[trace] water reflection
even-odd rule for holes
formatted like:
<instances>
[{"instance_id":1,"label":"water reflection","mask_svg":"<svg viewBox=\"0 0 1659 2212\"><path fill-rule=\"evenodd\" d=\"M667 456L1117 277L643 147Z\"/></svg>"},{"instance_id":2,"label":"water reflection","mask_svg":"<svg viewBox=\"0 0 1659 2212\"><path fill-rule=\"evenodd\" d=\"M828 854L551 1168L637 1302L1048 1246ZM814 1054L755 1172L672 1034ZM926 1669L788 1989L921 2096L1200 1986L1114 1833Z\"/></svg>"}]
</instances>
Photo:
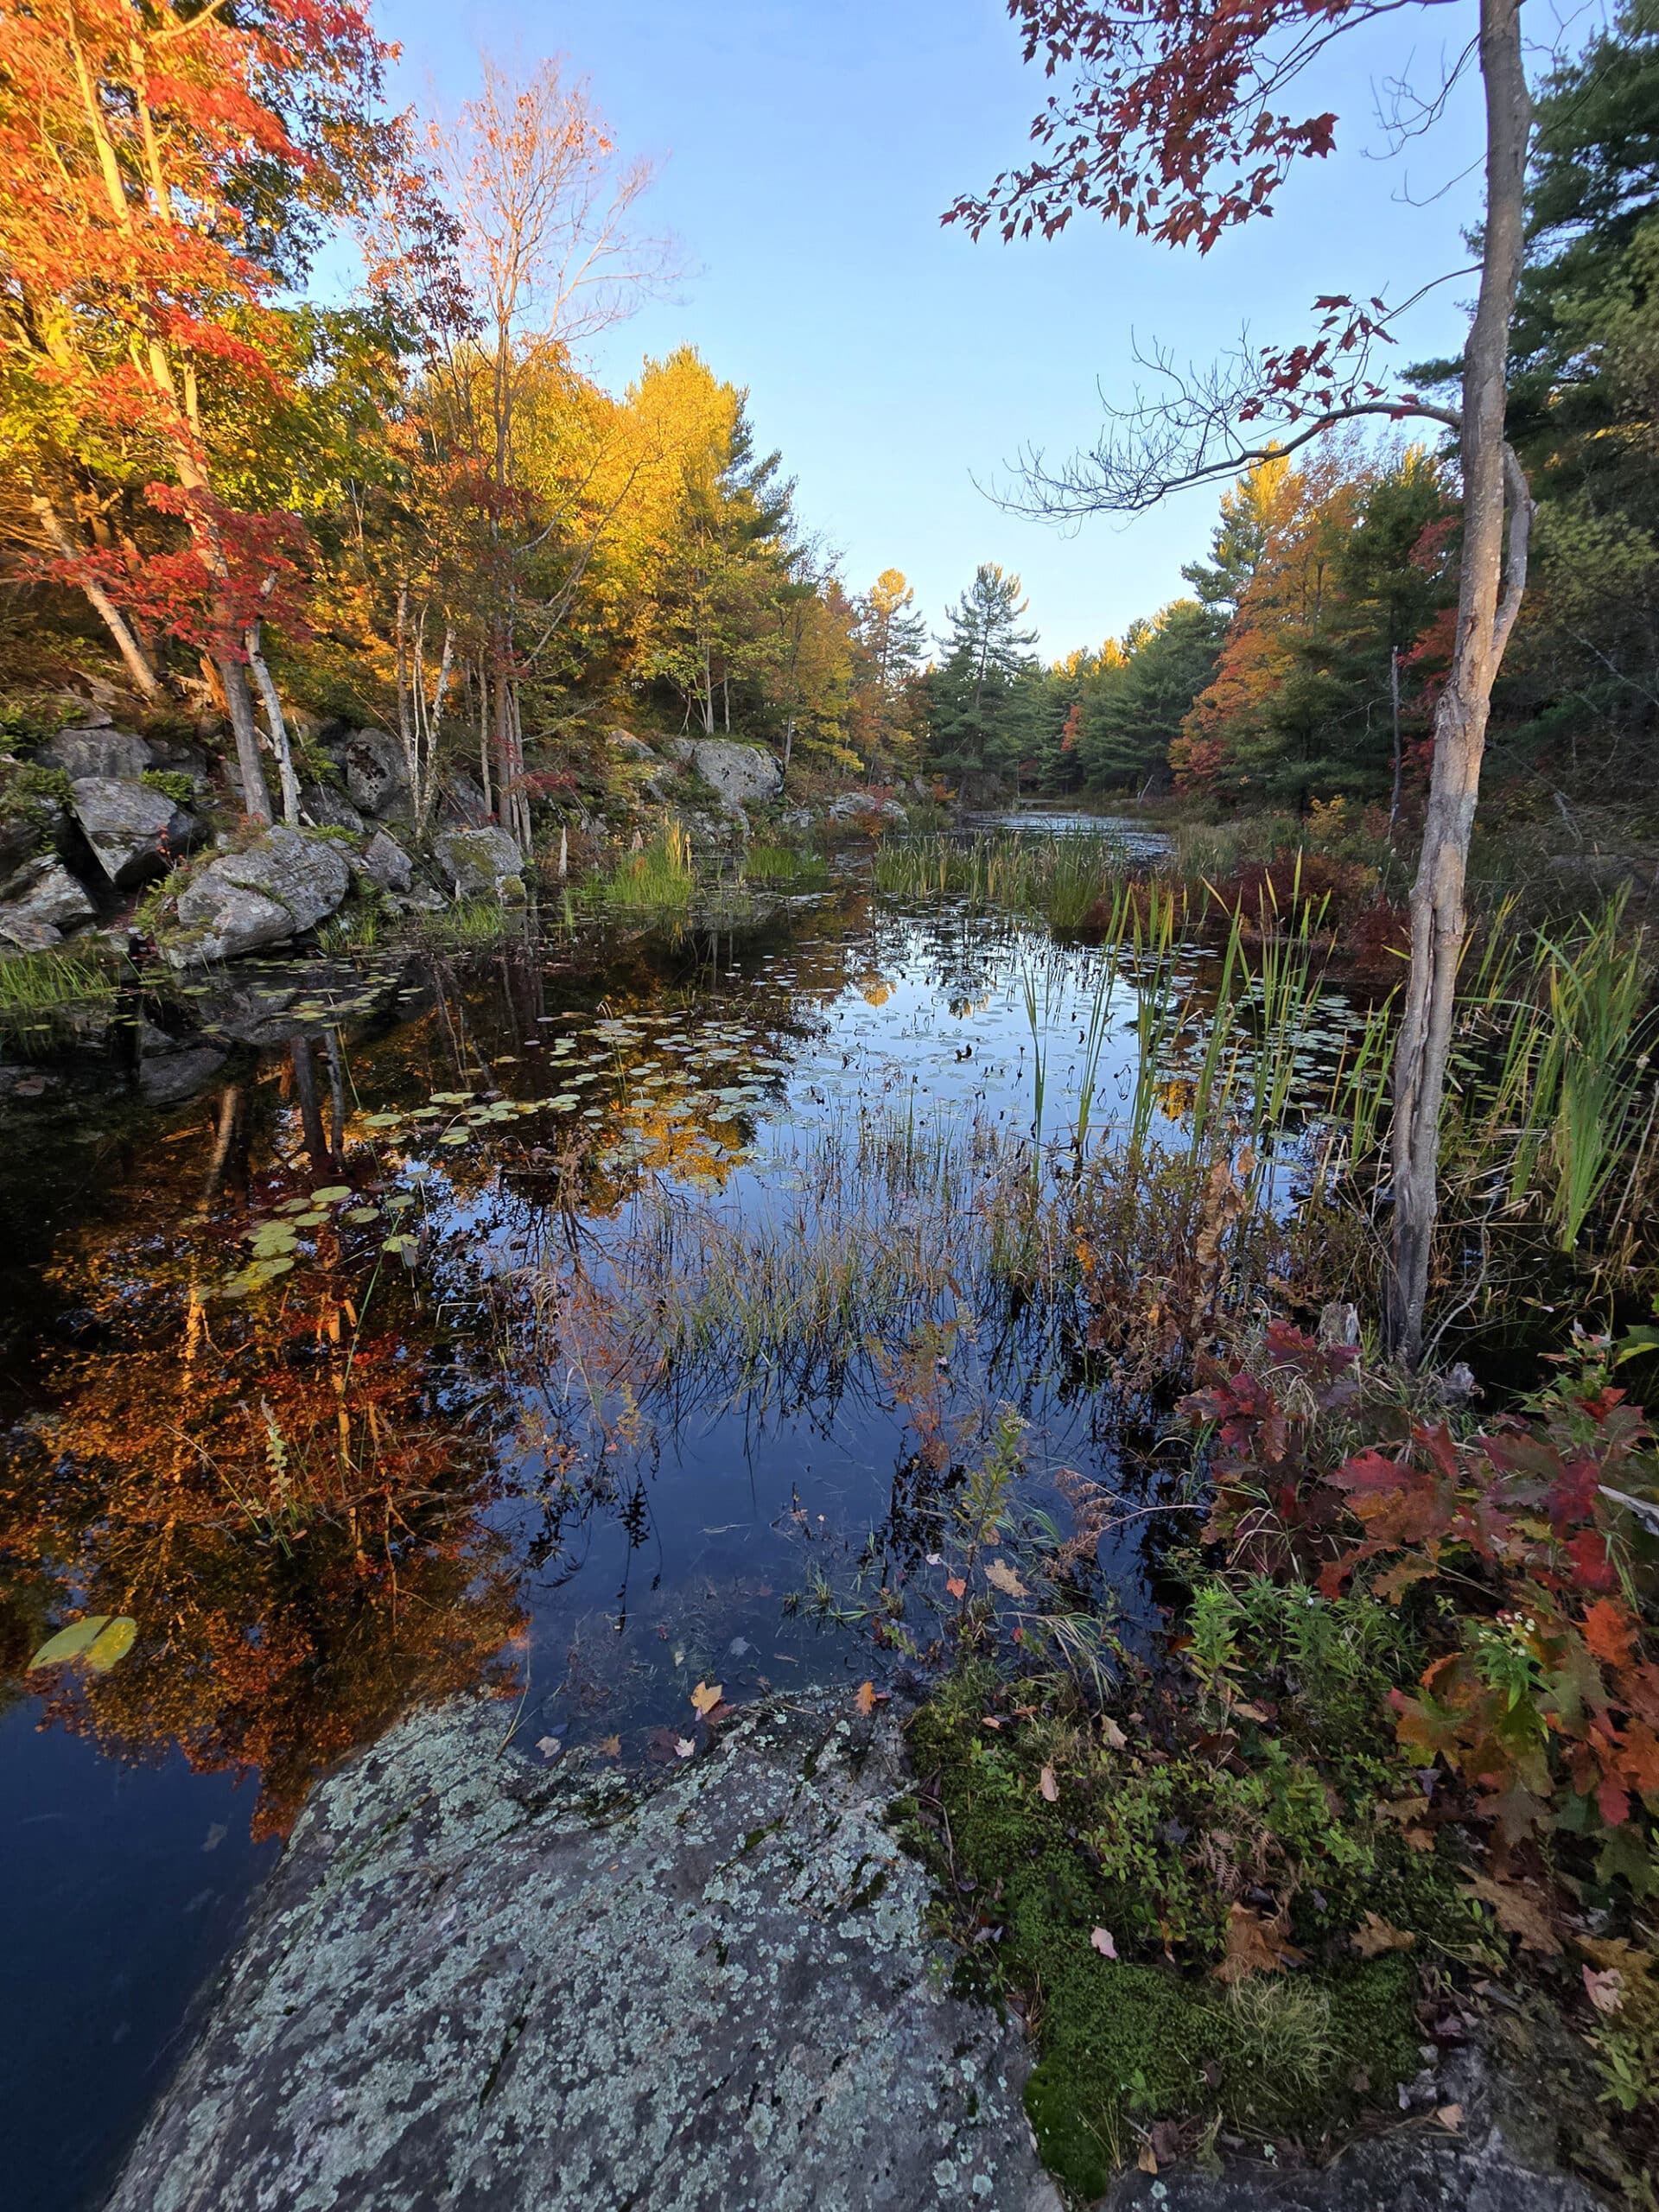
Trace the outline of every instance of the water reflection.
<instances>
[{"instance_id":1,"label":"water reflection","mask_svg":"<svg viewBox=\"0 0 1659 2212\"><path fill-rule=\"evenodd\" d=\"M1074 1175L1132 1112L1147 1033L1164 1058L1150 1128L1190 1111L1214 963L1189 947L1149 977L1027 925L948 906L906 913L853 890L741 931L510 945L474 960L439 955L288 987L266 978L271 1017L218 1093L168 1118L120 1113L16 1149L10 1191L27 1262L14 1277L13 1445L0 1478L0 1654L14 1700L28 1657L61 1621L87 1611L132 1616L138 1641L108 1674L33 1678L35 1732L0 1735L0 1785L10 1802L50 1811L66 1738L156 1773L166 1805L221 1808L220 1777L248 1777L241 1837L281 1834L321 1771L416 1701L477 1687L503 1697L503 1730L550 1759L581 1736L626 1759L677 1756L699 1681L737 1701L784 1681L871 1671L870 1643L836 1632L837 1593L858 1582L897 1656L881 1604L934 1575L941 1516L1005 1401L1024 1417L1029 1496L1062 1512L1068 1485L1116 1479L1118 1404L1096 1387L1089 1314L1029 1296L1029 1166L1042 1065L1052 1175ZM69 1999L36 2040L40 2075L19 2091L48 2113L76 2016ZM1146 1613L1141 1524L1100 1562L1134 1623ZM130 2122L142 2064L121 2090L116 2065L102 2115L111 2142ZM128 1893L137 1925L153 1892L139 1847ZM13 1837L6 1907L29 1911ZM31 2202L78 2202L42 2171ZM156 1941L198 1959L175 1929Z\"/></svg>"}]
</instances>

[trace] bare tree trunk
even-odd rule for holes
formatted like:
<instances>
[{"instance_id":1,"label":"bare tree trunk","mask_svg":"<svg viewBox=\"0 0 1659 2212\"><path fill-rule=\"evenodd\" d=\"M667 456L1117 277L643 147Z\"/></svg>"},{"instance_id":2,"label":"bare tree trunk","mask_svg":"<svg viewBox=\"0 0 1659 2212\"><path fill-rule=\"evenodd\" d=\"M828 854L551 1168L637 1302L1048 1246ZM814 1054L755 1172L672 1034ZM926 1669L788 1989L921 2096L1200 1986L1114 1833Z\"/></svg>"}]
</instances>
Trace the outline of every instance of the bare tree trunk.
<instances>
[{"instance_id":1,"label":"bare tree trunk","mask_svg":"<svg viewBox=\"0 0 1659 2212\"><path fill-rule=\"evenodd\" d=\"M138 691L147 702L156 702L161 696L161 683L133 628L85 563L84 555L48 499L36 493L29 499L44 535L61 560L73 565L76 583L108 630Z\"/></svg>"},{"instance_id":2,"label":"bare tree trunk","mask_svg":"<svg viewBox=\"0 0 1659 2212\"><path fill-rule=\"evenodd\" d=\"M1390 647L1390 690L1392 731L1392 785L1389 823L1389 838L1391 842L1396 830L1402 796L1402 755L1401 726L1400 652L1397 644Z\"/></svg>"},{"instance_id":3,"label":"bare tree trunk","mask_svg":"<svg viewBox=\"0 0 1659 2212\"><path fill-rule=\"evenodd\" d=\"M268 731L277 765L283 819L291 828L300 826L300 800L298 782L278 693L262 652L260 626L256 621L247 631L245 643L249 663L265 710Z\"/></svg>"},{"instance_id":4,"label":"bare tree trunk","mask_svg":"<svg viewBox=\"0 0 1659 2212\"><path fill-rule=\"evenodd\" d=\"M1452 671L1436 714L1432 779L1419 868L1411 896L1411 963L1394 1067L1393 1170L1395 1248L1385 1305L1385 1342L1389 1354L1411 1366L1421 1358L1431 1246L1436 1217L1439 1139L1457 977L1465 936L1464 892L1492 685L1523 591L1532 505L1523 474L1504 439L1509 339L1523 247L1524 182L1531 114L1522 53L1519 0L1482 0L1479 41L1487 118L1485 222L1479 298L1465 359L1461 436L1464 533L1456 641ZM1507 579L1503 576L1506 492L1509 509Z\"/></svg>"},{"instance_id":5,"label":"bare tree trunk","mask_svg":"<svg viewBox=\"0 0 1659 2212\"><path fill-rule=\"evenodd\" d=\"M481 654L478 664L479 685L479 738L480 780L485 813L492 817L495 812L491 766L489 736L489 696L487 671L484 658Z\"/></svg>"},{"instance_id":6,"label":"bare tree trunk","mask_svg":"<svg viewBox=\"0 0 1659 2212\"><path fill-rule=\"evenodd\" d=\"M215 664L223 689L234 738L239 776L242 785L244 814L267 824L272 818L269 791L264 777L247 668L227 653L215 656Z\"/></svg>"}]
</instances>

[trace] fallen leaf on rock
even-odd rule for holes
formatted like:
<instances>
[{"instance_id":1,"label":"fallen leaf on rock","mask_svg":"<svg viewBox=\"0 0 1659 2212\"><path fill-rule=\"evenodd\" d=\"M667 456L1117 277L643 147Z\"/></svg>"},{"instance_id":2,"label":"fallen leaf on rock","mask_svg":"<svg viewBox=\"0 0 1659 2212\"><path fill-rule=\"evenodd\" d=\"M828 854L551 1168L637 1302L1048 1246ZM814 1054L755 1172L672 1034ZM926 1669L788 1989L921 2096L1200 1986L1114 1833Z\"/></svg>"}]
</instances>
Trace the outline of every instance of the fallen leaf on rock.
<instances>
[{"instance_id":1,"label":"fallen leaf on rock","mask_svg":"<svg viewBox=\"0 0 1659 2212\"><path fill-rule=\"evenodd\" d=\"M1229 1985L1241 1980L1252 1972L1278 1972L1302 1955L1285 1941L1278 1923L1268 1922L1250 1907L1236 1902L1230 1905L1225 1959L1216 1970L1217 1979Z\"/></svg>"},{"instance_id":2,"label":"fallen leaf on rock","mask_svg":"<svg viewBox=\"0 0 1659 2212\"><path fill-rule=\"evenodd\" d=\"M1462 2105L1456 2103L1449 2103L1436 2109L1435 2117L1438 2122L1450 2132L1458 2132L1461 2127L1464 2115Z\"/></svg>"},{"instance_id":3,"label":"fallen leaf on rock","mask_svg":"<svg viewBox=\"0 0 1659 2212\"><path fill-rule=\"evenodd\" d=\"M1090 1939L1092 1947L1103 1956L1115 1961L1118 1956L1114 1938L1110 1932L1103 1927L1096 1926L1092 1930Z\"/></svg>"},{"instance_id":4,"label":"fallen leaf on rock","mask_svg":"<svg viewBox=\"0 0 1659 2212\"><path fill-rule=\"evenodd\" d=\"M1057 1802L1059 1794L1057 1778L1052 1766L1045 1765L1041 1771L1039 1784L1040 1792L1044 1799L1050 1803Z\"/></svg>"},{"instance_id":5,"label":"fallen leaf on rock","mask_svg":"<svg viewBox=\"0 0 1659 2212\"><path fill-rule=\"evenodd\" d=\"M1374 1912L1367 1911L1363 1924L1351 1936L1352 1944L1365 1958L1375 1958L1385 1953L1409 1948L1415 1942L1414 1934L1397 1929Z\"/></svg>"},{"instance_id":6,"label":"fallen leaf on rock","mask_svg":"<svg viewBox=\"0 0 1659 2212\"><path fill-rule=\"evenodd\" d=\"M1622 2006L1624 1997L1624 1977L1616 1967L1610 1967L1597 1972L1586 1965L1582 1970L1586 1992L1595 2010L1608 2015L1615 2014Z\"/></svg>"},{"instance_id":7,"label":"fallen leaf on rock","mask_svg":"<svg viewBox=\"0 0 1659 2212\"><path fill-rule=\"evenodd\" d=\"M876 1694L873 1682L868 1680L859 1686L854 1699L855 1708L860 1714L867 1716L874 1713L876 1703Z\"/></svg>"},{"instance_id":8,"label":"fallen leaf on rock","mask_svg":"<svg viewBox=\"0 0 1659 2212\"><path fill-rule=\"evenodd\" d=\"M1020 1580L1017 1571L1007 1562L999 1559L991 1561L985 1569L986 1579L992 1586L1012 1598L1021 1599L1028 1597L1030 1593Z\"/></svg>"},{"instance_id":9,"label":"fallen leaf on rock","mask_svg":"<svg viewBox=\"0 0 1659 2212\"><path fill-rule=\"evenodd\" d=\"M551 1735L545 1735L537 1740L536 1747L545 1759L551 1759L558 1756L563 1748L561 1738Z\"/></svg>"},{"instance_id":10,"label":"fallen leaf on rock","mask_svg":"<svg viewBox=\"0 0 1659 2212\"><path fill-rule=\"evenodd\" d=\"M1559 1955L1560 1948L1541 1902L1527 1891L1516 1885L1476 1872L1465 1885L1465 1892L1491 1905L1501 1927L1518 1937L1523 1948L1548 1955Z\"/></svg>"},{"instance_id":11,"label":"fallen leaf on rock","mask_svg":"<svg viewBox=\"0 0 1659 2212\"><path fill-rule=\"evenodd\" d=\"M1118 1751L1128 1748L1128 1738L1123 1731L1109 1713L1102 1717L1101 1728L1103 1737L1109 1748Z\"/></svg>"},{"instance_id":12,"label":"fallen leaf on rock","mask_svg":"<svg viewBox=\"0 0 1659 2212\"><path fill-rule=\"evenodd\" d=\"M683 1738L677 1738L675 1744L676 1755L681 1759L689 1758L694 1755L696 1746L694 1739Z\"/></svg>"},{"instance_id":13,"label":"fallen leaf on rock","mask_svg":"<svg viewBox=\"0 0 1659 2212\"><path fill-rule=\"evenodd\" d=\"M949 1593L952 1598L959 1599L965 1595L967 1586L965 1579L955 1576L947 1578L946 1587Z\"/></svg>"},{"instance_id":14,"label":"fallen leaf on rock","mask_svg":"<svg viewBox=\"0 0 1659 2212\"><path fill-rule=\"evenodd\" d=\"M708 1718L721 1702L722 1688L719 1684L709 1685L700 1680L690 1694L690 1700L700 1717Z\"/></svg>"},{"instance_id":15,"label":"fallen leaf on rock","mask_svg":"<svg viewBox=\"0 0 1659 2212\"><path fill-rule=\"evenodd\" d=\"M1137 2158L1137 2167L1139 2171L1152 2175L1156 2175L1159 2170L1158 2161L1150 2142L1142 2142Z\"/></svg>"}]
</instances>

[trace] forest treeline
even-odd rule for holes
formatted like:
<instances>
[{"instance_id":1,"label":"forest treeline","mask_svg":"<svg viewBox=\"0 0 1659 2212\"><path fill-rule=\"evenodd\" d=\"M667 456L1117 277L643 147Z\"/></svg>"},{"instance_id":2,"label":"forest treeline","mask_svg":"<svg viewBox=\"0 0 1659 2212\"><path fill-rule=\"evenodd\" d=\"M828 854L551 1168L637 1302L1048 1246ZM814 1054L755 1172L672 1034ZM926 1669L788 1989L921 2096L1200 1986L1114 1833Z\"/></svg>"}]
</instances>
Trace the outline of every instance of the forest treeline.
<instances>
[{"instance_id":1,"label":"forest treeline","mask_svg":"<svg viewBox=\"0 0 1659 2212\"><path fill-rule=\"evenodd\" d=\"M608 393L583 365L590 340L674 276L674 248L648 230L650 168L622 156L587 88L548 63L520 81L487 66L480 93L448 119L385 113L385 48L364 12L289 1L146 23L111 0L55 18L6 3L0 123L10 187L0 211L0 519L10 587L0 598L0 665L12 735L29 735L29 693L60 684L96 641L152 711L221 715L248 787L290 804L311 728L334 717L394 727L421 782L463 759L526 841L538 799L560 800L611 725L737 734L838 774L1066 791L1192 790L1224 805L1298 809L1336 796L1388 806L1421 790L1459 586L1459 494L1452 458L1430 446L1360 439L1261 465L1226 495L1207 550L1184 569L1190 591L1094 651L1041 661L1018 577L982 563L934 634L898 569L855 590L800 513L782 458L757 446L742 391L683 347ZM1541 88L1526 274L1514 348L1512 432L1539 503L1530 587L1495 700L1491 772L1571 797L1649 784L1659 699L1659 0L1639 0ZM308 288L321 248L346 239L358 264L349 301ZM1428 363L1422 388L1451 384L1457 363Z\"/></svg>"}]
</instances>

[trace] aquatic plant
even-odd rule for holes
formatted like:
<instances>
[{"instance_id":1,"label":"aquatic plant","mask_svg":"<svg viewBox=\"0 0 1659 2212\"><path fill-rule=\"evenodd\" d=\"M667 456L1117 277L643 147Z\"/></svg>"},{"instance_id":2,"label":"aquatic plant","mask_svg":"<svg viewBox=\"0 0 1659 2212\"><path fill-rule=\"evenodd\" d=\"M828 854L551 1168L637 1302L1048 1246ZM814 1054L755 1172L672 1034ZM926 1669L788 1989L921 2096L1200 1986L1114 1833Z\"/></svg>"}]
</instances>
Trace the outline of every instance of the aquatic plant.
<instances>
[{"instance_id":1,"label":"aquatic plant","mask_svg":"<svg viewBox=\"0 0 1659 2212\"><path fill-rule=\"evenodd\" d=\"M40 1057L75 1038L88 1015L102 1015L114 1003L118 989L113 957L107 950L54 949L0 956L0 1038L28 1057Z\"/></svg>"}]
</instances>

